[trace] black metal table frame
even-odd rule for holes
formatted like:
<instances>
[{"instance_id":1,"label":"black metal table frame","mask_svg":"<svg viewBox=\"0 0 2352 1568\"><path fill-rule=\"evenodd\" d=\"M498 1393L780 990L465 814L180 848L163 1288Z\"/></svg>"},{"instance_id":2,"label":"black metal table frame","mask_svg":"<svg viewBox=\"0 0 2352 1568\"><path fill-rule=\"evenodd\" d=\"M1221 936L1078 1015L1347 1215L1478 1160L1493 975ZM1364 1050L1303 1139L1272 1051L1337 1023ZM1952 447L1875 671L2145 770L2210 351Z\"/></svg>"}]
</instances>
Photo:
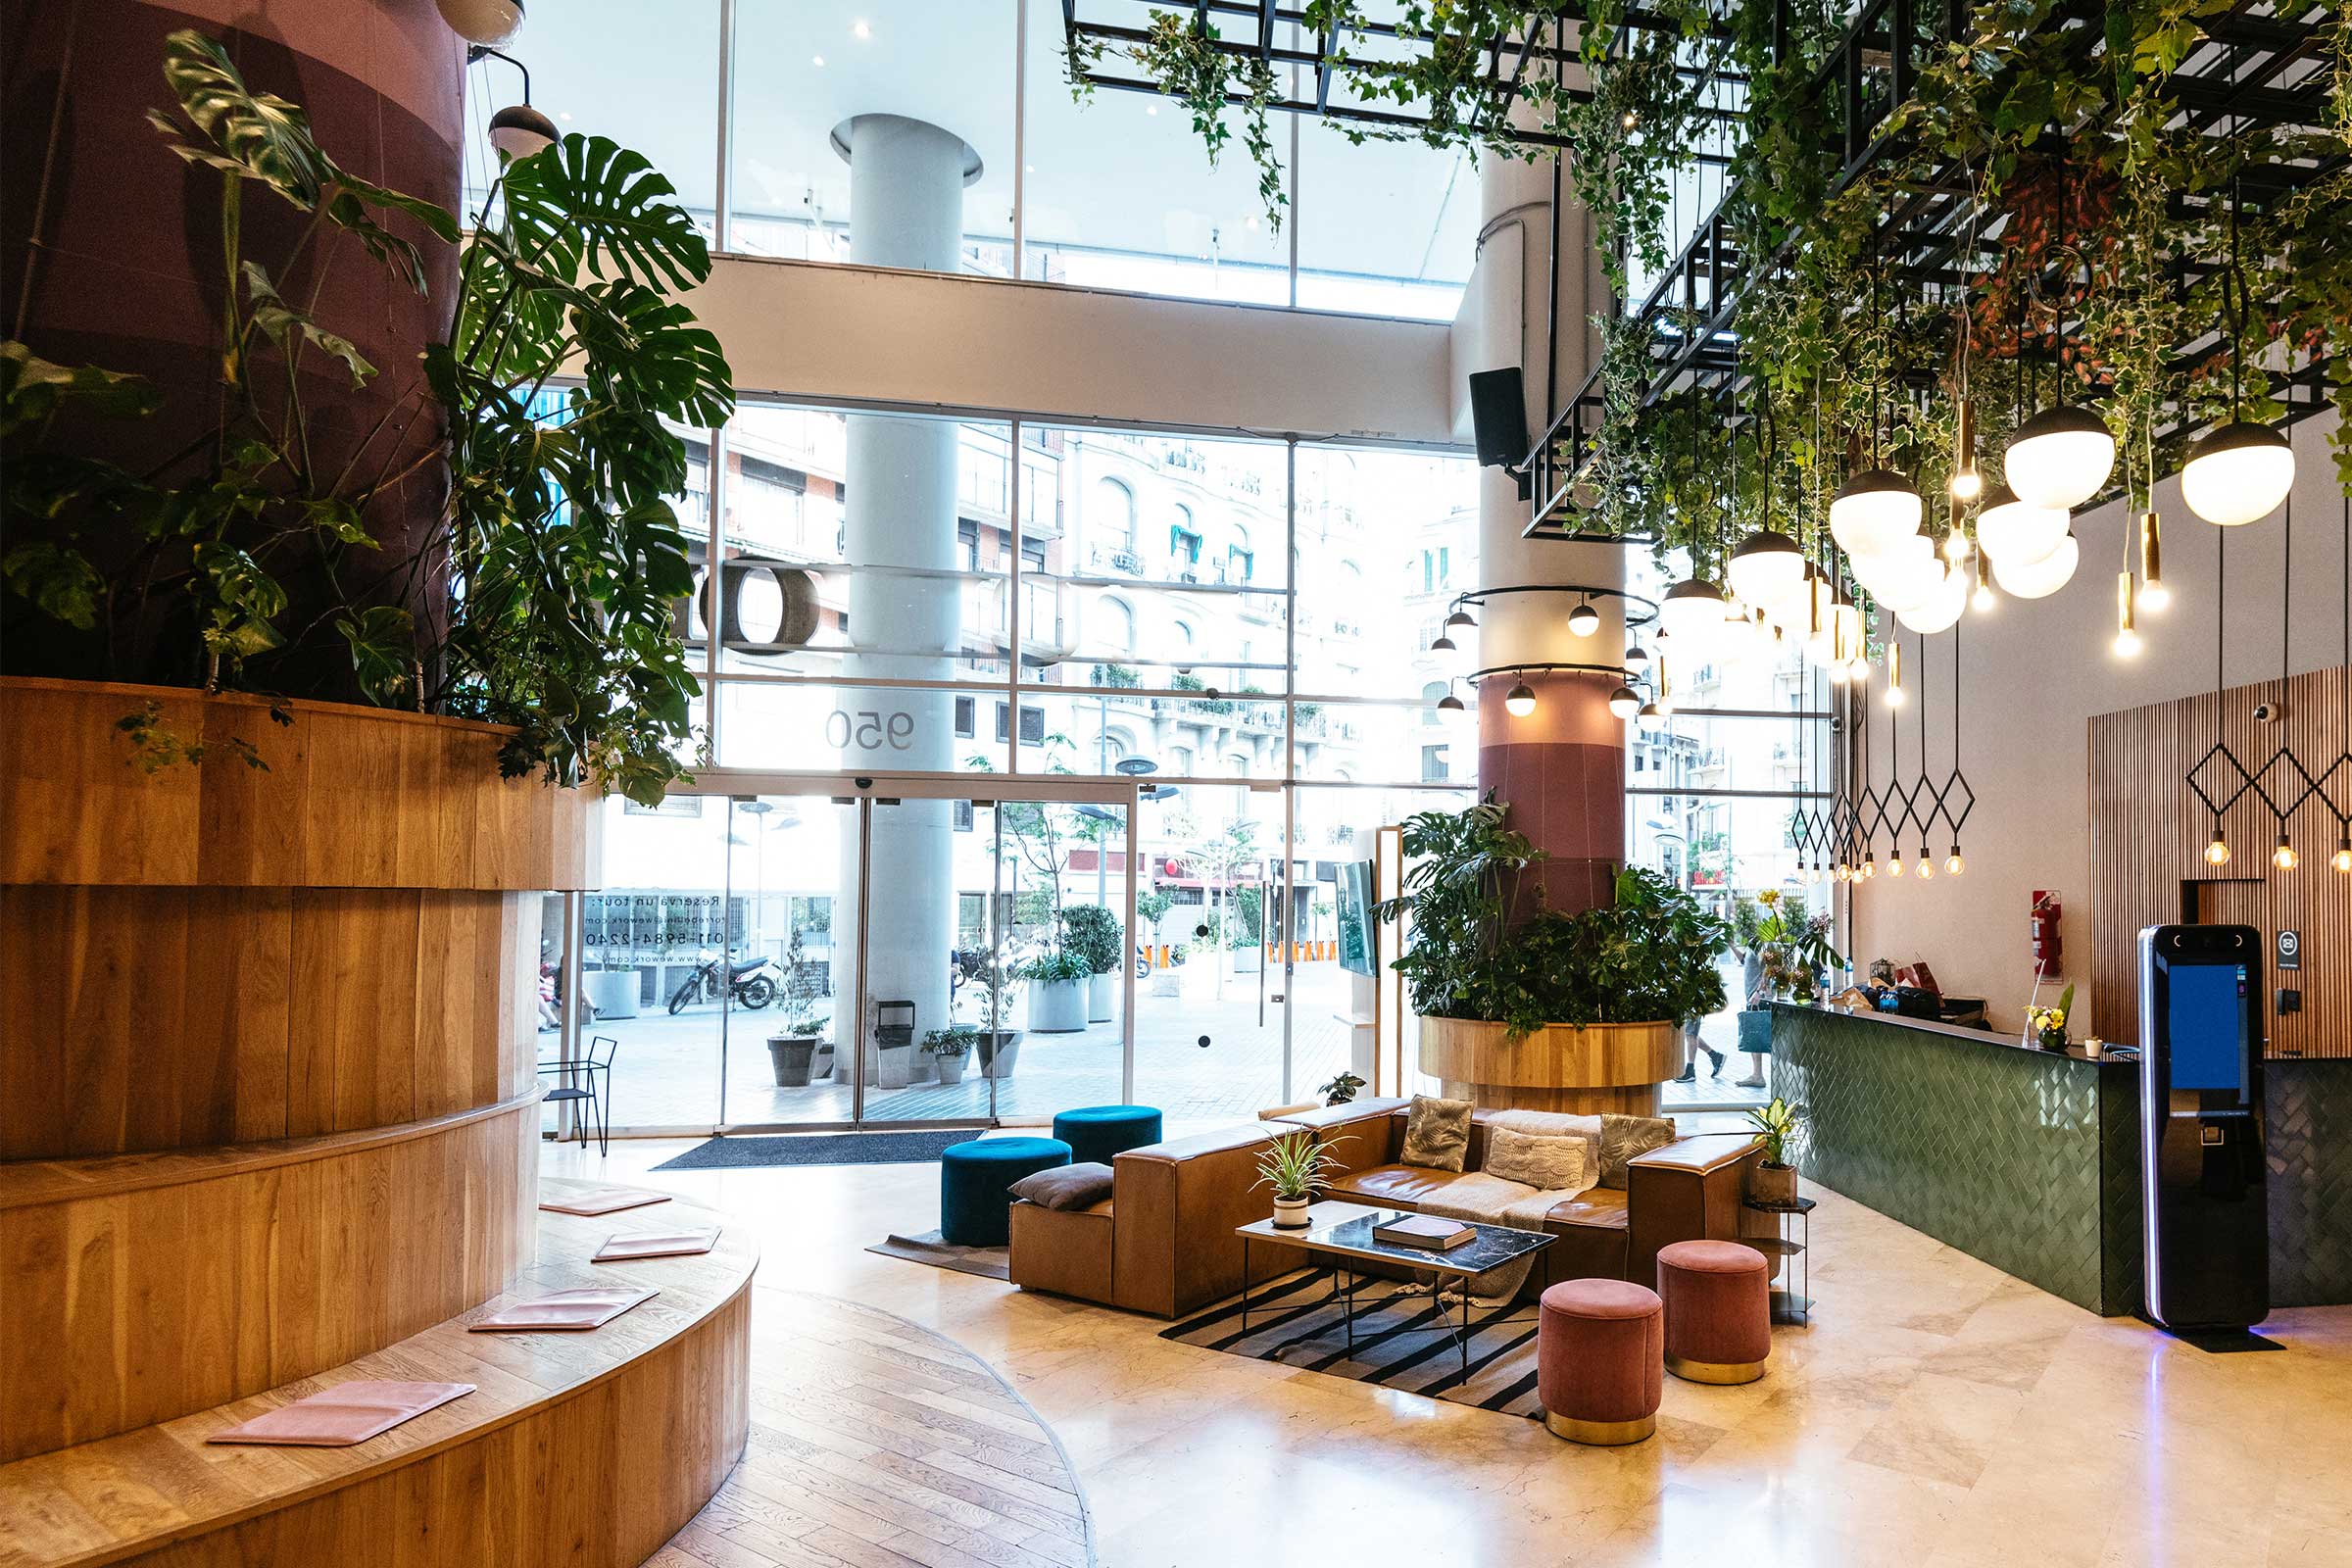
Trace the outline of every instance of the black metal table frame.
<instances>
[{"instance_id":1,"label":"black metal table frame","mask_svg":"<svg viewBox=\"0 0 2352 1568\"><path fill-rule=\"evenodd\" d=\"M1391 1329L1390 1334L1420 1334L1448 1332L1453 1333L1460 1362L1452 1387L1466 1386L1469 1374L1468 1348L1470 1336L1470 1284L1476 1275L1459 1275L1462 1289L1460 1319L1423 1327ZM1316 1249L1289 1239L1255 1237L1244 1230L1244 1274L1241 1298L1242 1332L1245 1339L1249 1336L1251 1281L1250 1243L1258 1238L1277 1242L1306 1254L1310 1261L1320 1253L1336 1260L1351 1259L1355 1254L1332 1250ZM1335 1261L1335 1273L1345 1277L1345 1287L1335 1281L1332 1291L1316 1305L1326 1307L1344 1298L1343 1315L1348 1348L1352 1353L1354 1298L1356 1272L1344 1261ZM1513 1316L1516 1307L1508 1306L1480 1320L1479 1327L1529 1319ZM1432 1301L1443 1314L1442 1284L1432 1289ZM1312 1335L1302 1335L1276 1347L1275 1353ZM1544 1249L1539 1248L1522 1254L1531 1260ZM1403 1266L1413 1266L1410 1258L1394 1259ZM1446 1271L1434 1270L1443 1280Z\"/></svg>"}]
</instances>

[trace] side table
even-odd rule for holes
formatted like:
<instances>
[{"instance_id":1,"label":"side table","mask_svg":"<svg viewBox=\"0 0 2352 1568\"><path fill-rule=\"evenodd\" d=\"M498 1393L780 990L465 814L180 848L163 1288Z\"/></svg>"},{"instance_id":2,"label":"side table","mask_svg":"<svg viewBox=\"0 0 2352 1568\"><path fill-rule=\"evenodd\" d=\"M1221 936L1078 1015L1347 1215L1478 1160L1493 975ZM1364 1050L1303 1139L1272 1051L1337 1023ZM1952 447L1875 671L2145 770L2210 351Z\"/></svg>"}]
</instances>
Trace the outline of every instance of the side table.
<instances>
[{"instance_id":1,"label":"side table","mask_svg":"<svg viewBox=\"0 0 2352 1568\"><path fill-rule=\"evenodd\" d=\"M1809 1222L1817 1200L1798 1196L1786 1202L1743 1200L1742 1208L1772 1217L1774 1235L1740 1237L1740 1242L1782 1261L1782 1275L1771 1291L1772 1321L1778 1324L1810 1324ZM1801 1274L1801 1287L1791 1288Z\"/></svg>"}]
</instances>

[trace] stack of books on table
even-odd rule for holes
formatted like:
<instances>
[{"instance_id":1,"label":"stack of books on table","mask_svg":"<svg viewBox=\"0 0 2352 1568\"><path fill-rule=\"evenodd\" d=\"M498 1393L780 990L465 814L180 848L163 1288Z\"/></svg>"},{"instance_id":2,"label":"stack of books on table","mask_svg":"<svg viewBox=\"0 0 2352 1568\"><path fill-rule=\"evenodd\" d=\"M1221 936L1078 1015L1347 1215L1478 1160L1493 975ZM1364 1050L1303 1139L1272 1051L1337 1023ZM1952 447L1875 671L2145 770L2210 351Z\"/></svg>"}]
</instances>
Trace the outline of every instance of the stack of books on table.
<instances>
[{"instance_id":1,"label":"stack of books on table","mask_svg":"<svg viewBox=\"0 0 2352 1568\"><path fill-rule=\"evenodd\" d=\"M1475 1228L1463 1222L1433 1215L1401 1214L1374 1226L1373 1237L1378 1243L1435 1250L1447 1250L1475 1240Z\"/></svg>"}]
</instances>

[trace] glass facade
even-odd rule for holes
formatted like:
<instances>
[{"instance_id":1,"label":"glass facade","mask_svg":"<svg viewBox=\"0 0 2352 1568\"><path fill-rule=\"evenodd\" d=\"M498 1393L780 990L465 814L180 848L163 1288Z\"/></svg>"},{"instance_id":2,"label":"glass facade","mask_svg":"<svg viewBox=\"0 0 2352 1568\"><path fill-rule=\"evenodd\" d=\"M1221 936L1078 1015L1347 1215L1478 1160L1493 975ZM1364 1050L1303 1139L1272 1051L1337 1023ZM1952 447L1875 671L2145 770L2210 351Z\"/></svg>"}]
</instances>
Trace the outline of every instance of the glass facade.
<instances>
[{"instance_id":1,"label":"glass facade","mask_svg":"<svg viewBox=\"0 0 2352 1568\"><path fill-rule=\"evenodd\" d=\"M606 135L651 158L723 252L819 262L850 262L855 238L849 164L841 150L858 116L888 115L937 125L968 146L978 165L963 186L957 267L966 273L1193 298L1442 320L1454 318L1474 260L1478 172L1466 157L1409 141L1352 144L1320 121L1276 116L1272 130L1284 168L1284 220L1270 221L1238 128L1213 168L1179 102L1106 88L1078 103L1064 76L1061 8L1048 0L898 0L884 7L840 0L667 0L651 27L647 8L620 0L581 0L534 12L510 52L529 69L532 99L564 131ZM496 170L483 131L490 114L523 94L514 66L486 58L467 71L467 206L476 209ZM1150 25L1150 8L1138 1L1133 24Z\"/></svg>"}]
</instances>

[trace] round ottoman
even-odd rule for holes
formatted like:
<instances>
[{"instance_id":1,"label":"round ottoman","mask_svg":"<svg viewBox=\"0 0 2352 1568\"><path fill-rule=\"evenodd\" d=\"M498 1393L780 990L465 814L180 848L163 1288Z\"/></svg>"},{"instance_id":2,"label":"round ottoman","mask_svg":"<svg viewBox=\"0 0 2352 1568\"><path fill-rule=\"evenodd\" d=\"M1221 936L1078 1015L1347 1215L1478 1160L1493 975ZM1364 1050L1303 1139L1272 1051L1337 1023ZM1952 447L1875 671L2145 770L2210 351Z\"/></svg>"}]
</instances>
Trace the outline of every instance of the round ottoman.
<instances>
[{"instance_id":1,"label":"round ottoman","mask_svg":"<svg viewBox=\"0 0 2352 1568\"><path fill-rule=\"evenodd\" d=\"M1592 1446L1619 1446L1641 1442L1653 1434L1661 1396L1662 1310L1659 1296L1642 1286L1618 1280L1592 1278L1560 1282L1544 1290L1540 1299L1538 1326L1538 1391L1547 1429L1558 1437Z\"/></svg>"},{"instance_id":2,"label":"round ottoman","mask_svg":"<svg viewBox=\"0 0 2352 1568\"><path fill-rule=\"evenodd\" d=\"M1075 1108L1058 1113L1053 1119L1052 1136L1070 1146L1072 1163L1097 1162L1108 1164L1118 1152L1162 1141L1162 1112L1157 1108L1141 1105L1112 1104Z\"/></svg>"},{"instance_id":3,"label":"round ottoman","mask_svg":"<svg viewBox=\"0 0 2352 1568\"><path fill-rule=\"evenodd\" d=\"M969 1247L1001 1247L1008 1245L1009 1186L1031 1174L1071 1163L1070 1146L1053 1138L1013 1137L971 1141L947 1148L941 1155L941 1237L947 1243Z\"/></svg>"},{"instance_id":4,"label":"round ottoman","mask_svg":"<svg viewBox=\"0 0 2352 1568\"><path fill-rule=\"evenodd\" d=\"M1764 1375L1771 1343L1768 1259L1754 1248L1728 1241L1688 1241L1668 1245L1657 1253L1658 1292L1665 1309L1665 1369L1688 1381L1722 1385L1750 1383Z\"/></svg>"}]
</instances>

